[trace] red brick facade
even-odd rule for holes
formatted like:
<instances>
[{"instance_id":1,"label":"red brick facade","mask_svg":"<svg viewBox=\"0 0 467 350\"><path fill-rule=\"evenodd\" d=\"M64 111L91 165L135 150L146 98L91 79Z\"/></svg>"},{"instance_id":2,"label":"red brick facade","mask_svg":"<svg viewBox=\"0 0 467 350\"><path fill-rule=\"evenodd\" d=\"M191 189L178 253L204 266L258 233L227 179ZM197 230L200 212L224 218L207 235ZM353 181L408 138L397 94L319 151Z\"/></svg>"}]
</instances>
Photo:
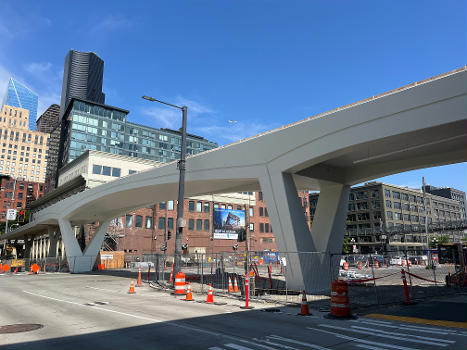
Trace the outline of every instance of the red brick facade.
<instances>
[{"instance_id":1,"label":"red brick facade","mask_svg":"<svg viewBox=\"0 0 467 350\"><path fill-rule=\"evenodd\" d=\"M1 178L0 205L1 212L0 215L0 222L6 222L6 213L8 208L15 209L26 209L29 203L41 197L44 192L44 184L42 183L29 181L17 180L15 185L15 179L7 176Z\"/></svg>"},{"instance_id":2,"label":"red brick facade","mask_svg":"<svg viewBox=\"0 0 467 350\"><path fill-rule=\"evenodd\" d=\"M246 211L246 220L250 238L250 250L262 251L266 249L275 250L276 246L273 230L271 226L267 209L261 192L256 192L256 205L251 207L247 204L235 204L207 201L199 201L188 199L184 199L184 217L187 223L183 235L182 244L187 243L189 253L195 252L212 254L219 252L232 251L234 244L238 243L239 250L245 250L245 242L239 242L235 240L219 239L211 239L213 228L213 204L220 207L224 206ZM164 242L164 235L166 230L171 232L171 238L167 240L167 254L174 254L176 217L177 213L176 206L176 201L169 201L164 204L159 204L146 208L142 208L119 219L118 224L109 226L108 232L116 237L117 245L116 249L135 255L161 253L161 248ZM309 206L306 192L299 192L300 198L309 223Z\"/></svg>"}]
</instances>

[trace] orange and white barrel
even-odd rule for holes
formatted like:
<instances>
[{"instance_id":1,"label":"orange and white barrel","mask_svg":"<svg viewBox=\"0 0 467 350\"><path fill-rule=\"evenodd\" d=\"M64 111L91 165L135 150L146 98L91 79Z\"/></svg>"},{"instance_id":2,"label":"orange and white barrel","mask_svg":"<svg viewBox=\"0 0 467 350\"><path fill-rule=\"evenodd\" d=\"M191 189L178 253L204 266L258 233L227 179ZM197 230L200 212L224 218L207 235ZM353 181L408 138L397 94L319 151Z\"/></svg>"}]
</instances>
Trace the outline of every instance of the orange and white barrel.
<instances>
[{"instance_id":1,"label":"orange and white barrel","mask_svg":"<svg viewBox=\"0 0 467 350\"><path fill-rule=\"evenodd\" d=\"M184 295L186 294L185 287L185 274L181 271L177 273L175 277L175 294L178 295Z\"/></svg>"},{"instance_id":2,"label":"orange and white barrel","mask_svg":"<svg viewBox=\"0 0 467 350\"><path fill-rule=\"evenodd\" d=\"M343 268L345 271L349 270L349 266L348 262L344 262L343 267Z\"/></svg>"},{"instance_id":3,"label":"orange and white barrel","mask_svg":"<svg viewBox=\"0 0 467 350\"><path fill-rule=\"evenodd\" d=\"M350 307L349 303L348 288L347 283L344 281L335 280L331 285L331 306L330 315L338 317L350 317L351 315Z\"/></svg>"}]
</instances>

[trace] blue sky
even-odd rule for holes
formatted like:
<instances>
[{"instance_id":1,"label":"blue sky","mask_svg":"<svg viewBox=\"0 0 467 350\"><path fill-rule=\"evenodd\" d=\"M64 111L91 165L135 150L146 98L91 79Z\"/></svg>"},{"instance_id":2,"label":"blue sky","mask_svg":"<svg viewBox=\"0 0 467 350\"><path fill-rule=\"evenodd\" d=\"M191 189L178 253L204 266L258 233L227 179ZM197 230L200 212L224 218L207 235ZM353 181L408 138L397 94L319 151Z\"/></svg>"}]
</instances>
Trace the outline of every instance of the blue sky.
<instances>
[{"instance_id":1,"label":"blue sky","mask_svg":"<svg viewBox=\"0 0 467 350\"><path fill-rule=\"evenodd\" d=\"M189 107L189 131L224 144L295 121L463 66L467 64L467 38L466 1L304 1L257 0L253 1L85 1L16 1L2 0L0 4L0 100L9 77L13 76L30 86L40 97L39 113L52 103L59 103L64 59L68 50L94 51L105 61L104 88L106 103L130 110L129 120L157 127L179 128L179 111L164 108L140 99L145 94ZM467 164L461 164L415 171L384 178L385 182L419 188L423 175L430 184L437 186L452 186L467 191Z\"/></svg>"}]
</instances>

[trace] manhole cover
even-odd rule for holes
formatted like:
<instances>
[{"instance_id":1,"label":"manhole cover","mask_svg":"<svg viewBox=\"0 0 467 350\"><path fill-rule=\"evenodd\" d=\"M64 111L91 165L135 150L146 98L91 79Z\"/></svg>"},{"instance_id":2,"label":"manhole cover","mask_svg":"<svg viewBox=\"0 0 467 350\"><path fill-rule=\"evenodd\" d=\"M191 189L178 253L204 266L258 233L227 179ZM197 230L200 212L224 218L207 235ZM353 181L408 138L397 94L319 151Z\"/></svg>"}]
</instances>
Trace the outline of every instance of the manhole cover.
<instances>
[{"instance_id":1,"label":"manhole cover","mask_svg":"<svg viewBox=\"0 0 467 350\"><path fill-rule=\"evenodd\" d=\"M0 334L15 333L26 332L35 330L39 329L43 327L43 325L39 324L14 324L12 325L0 326Z\"/></svg>"},{"instance_id":2,"label":"manhole cover","mask_svg":"<svg viewBox=\"0 0 467 350\"><path fill-rule=\"evenodd\" d=\"M264 309L260 311L267 312L280 313L281 311L280 309L276 308L271 308L267 309Z\"/></svg>"}]
</instances>

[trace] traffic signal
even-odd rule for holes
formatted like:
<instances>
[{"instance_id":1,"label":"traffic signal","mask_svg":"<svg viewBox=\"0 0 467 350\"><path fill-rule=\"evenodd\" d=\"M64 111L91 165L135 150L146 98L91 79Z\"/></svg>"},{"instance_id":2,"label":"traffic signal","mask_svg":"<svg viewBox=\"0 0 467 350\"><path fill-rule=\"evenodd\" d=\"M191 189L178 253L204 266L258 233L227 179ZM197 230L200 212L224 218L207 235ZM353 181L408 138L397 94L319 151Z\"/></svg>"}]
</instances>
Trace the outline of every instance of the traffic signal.
<instances>
[{"instance_id":1,"label":"traffic signal","mask_svg":"<svg viewBox=\"0 0 467 350\"><path fill-rule=\"evenodd\" d=\"M170 240L171 238L171 233L170 229L167 233L167 240Z\"/></svg>"},{"instance_id":2,"label":"traffic signal","mask_svg":"<svg viewBox=\"0 0 467 350\"><path fill-rule=\"evenodd\" d=\"M18 220L19 223L24 223L25 219L25 212L24 210L20 210Z\"/></svg>"},{"instance_id":3,"label":"traffic signal","mask_svg":"<svg viewBox=\"0 0 467 350\"><path fill-rule=\"evenodd\" d=\"M246 230L243 228L237 231L238 235L237 241L239 242L243 242L246 241Z\"/></svg>"}]
</instances>

